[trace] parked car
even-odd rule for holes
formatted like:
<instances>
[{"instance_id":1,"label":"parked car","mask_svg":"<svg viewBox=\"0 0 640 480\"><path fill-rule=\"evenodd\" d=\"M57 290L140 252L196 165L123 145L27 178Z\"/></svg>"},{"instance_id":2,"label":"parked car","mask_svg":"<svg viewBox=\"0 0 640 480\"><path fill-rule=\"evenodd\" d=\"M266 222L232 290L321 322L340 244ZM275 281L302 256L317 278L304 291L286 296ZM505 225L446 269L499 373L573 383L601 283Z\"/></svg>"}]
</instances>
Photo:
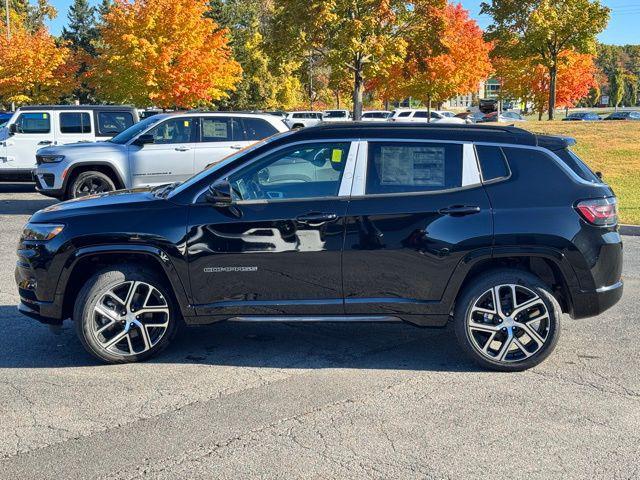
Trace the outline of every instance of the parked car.
<instances>
[{"instance_id":1,"label":"parked car","mask_svg":"<svg viewBox=\"0 0 640 480\"><path fill-rule=\"evenodd\" d=\"M527 120L523 116L518 113L514 112L503 112L499 113L497 112L493 112L483 116L482 118L477 121L478 123L489 122L502 122L506 123L517 122L522 122Z\"/></svg>"},{"instance_id":2,"label":"parked car","mask_svg":"<svg viewBox=\"0 0 640 480\"><path fill-rule=\"evenodd\" d=\"M635 121L640 120L640 111L619 111L612 113L608 116L603 119L606 120L616 120L631 121Z\"/></svg>"},{"instance_id":3,"label":"parked car","mask_svg":"<svg viewBox=\"0 0 640 480\"><path fill-rule=\"evenodd\" d=\"M391 116L392 112L385 110L373 110L369 111L364 111L362 114L362 121L369 121L380 122L385 121Z\"/></svg>"},{"instance_id":4,"label":"parked car","mask_svg":"<svg viewBox=\"0 0 640 480\"><path fill-rule=\"evenodd\" d=\"M122 106L71 106L31 106L19 108L4 127L0 128L0 179L7 181L32 181L32 174L36 166L36 151L46 145L58 145L106 140L127 129L138 121L138 115L134 107Z\"/></svg>"},{"instance_id":5,"label":"parked car","mask_svg":"<svg viewBox=\"0 0 640 480\"><path fill-rule=\"evenodd\" d=\"M307 127L316 125L323 121L323 116L322 112L306 111L296 111L294 112L289 112L283 121L290 129L294 129Z\"/></svg>"},{"instance_id":6,"label":"parked car","mask_svg":"<svg viewBox=\"0 0 640 480\"><path fill-rule=\"evenodd\" d=\"M0 112L0 128L4 126L11 118L13 115L13 113L11 112Z\"/></svg>"},{"instance_id":7,"label":"parked car","mask_svg":"<svg viewBox=\"0 0 640 480\"><path fill-rule=\"evenodd\" d=\"M38 167L35 172L36 188L42 194L61 199L68 199L120 189L155 185L184 180L211 164L268 136L288 130L285 124L276 116L260 114L186 112L154 115L133 126L106 142L88 143L44 148L38 151L37 158Z\"/></svg>"},{"instance_id":8,"label":"parked car","mask_svg":"<svg viewBox=\"0 0 640 480\"><path fill-rule=\"evenodd\" d=\"M405 109L401 110L395 110L389 120L392 121L419 123L441 123L462 124L466 123L465 120L455 117L447 117L435 111L431 111L420 109Z\"/></svg>"},{"instance_id":9,"label":"parked car","mask_svg":"<svg viewBox=\"0 0 640 480\"><path fill-rule=\"evenodd\" d=\"M18 246L15 276L20 297L19 311L42 322L58 325L71 316L82 345L97 358L114 363L142 360L157 354L172 341L179 323L198 325L226 320L259 321L405 321L418 326L444 327L450 320L463 350L484 367L507 371L522 370L540 363L552 352L558 340L562 311L577 319L601 314L622 298L622 244L617 225L617 201L612 190L570 150L571 139L533 134L514 127L434 124L428 125L343 123L329 124L273 136L231 156L182 183L97 195L55 205L35 213L25 227Z\"/></svg>"},{"instance_id":10,"label":"parked car","mask_svg":"<svg viewBox=\"0 0 640 480\"><path fill-rule=\"evenodd\" d=\"M455 116L464 120L467 124L477 123L483 118L485 114L479 111L474 112L469 111L456 114Z\"/></svg>"},{"instance_id":11,"label":"parked car","mask_svg":"<svg viewBox=\"0 0 640 480\"><path fill-rule=\"evenodd\" d=\"M597 121L601 120L600 116L596 113L592 112L573 112L569 114L569 115L562 119L562 121Z\"/></svg>"},{"instance_id":12,"label":"parked car","mask_svg":"<svg viewBox=\"0 0 640 480\"><path fill-rule=\"evenodd\" d=\"M436 110L434 111L444 117L454 117L457 115L453 112L444 110Z\"/></svg>"},{"instance_id":13,"label":"parked car","mask_svg":"<svg viewBox=\"0 0 640 480\"><path fill-rule=\"evenodd\" d=\"M343 110L324 110L322 120L326 122L348 121L352 119L351 111L342 109Z\"/></svg>"},{"instance_id":14,"label":"parked car","mask_svg":"<svg viewBox=\"0 0 640 480\"><path fill-rule=\"evenodd\" d=\"M487 114L498 110L498 101L494 99L480 99L479 102L479 110L483 113Z\"/></svg>"}]
</instances>

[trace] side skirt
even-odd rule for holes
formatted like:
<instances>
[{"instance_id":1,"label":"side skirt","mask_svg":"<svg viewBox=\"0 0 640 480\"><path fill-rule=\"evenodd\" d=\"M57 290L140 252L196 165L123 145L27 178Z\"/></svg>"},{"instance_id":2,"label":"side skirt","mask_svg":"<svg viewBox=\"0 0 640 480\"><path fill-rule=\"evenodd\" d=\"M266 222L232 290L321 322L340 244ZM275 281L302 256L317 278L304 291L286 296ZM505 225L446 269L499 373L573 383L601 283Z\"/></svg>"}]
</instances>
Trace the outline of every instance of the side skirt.
<instances>
[{"instance_id":1,"label":"side skirt","mask_svg":"<svg viewBox=\"0 0 640 480\"><path fill-rule=\"evenodd\" d=\"M200 316L184 317L184 320L187 325L205 325L225 321L247 323L404 323L408 323L415 326L422 327L434 327L438 328L447 326L449 315L411 315L395 316L381 315L365 316L361 315L345 316L334 315L318 316L280 315L274 316L266 315L244 316L229 316L216 315L212 316Z\"/></svg>"}]
</instances>

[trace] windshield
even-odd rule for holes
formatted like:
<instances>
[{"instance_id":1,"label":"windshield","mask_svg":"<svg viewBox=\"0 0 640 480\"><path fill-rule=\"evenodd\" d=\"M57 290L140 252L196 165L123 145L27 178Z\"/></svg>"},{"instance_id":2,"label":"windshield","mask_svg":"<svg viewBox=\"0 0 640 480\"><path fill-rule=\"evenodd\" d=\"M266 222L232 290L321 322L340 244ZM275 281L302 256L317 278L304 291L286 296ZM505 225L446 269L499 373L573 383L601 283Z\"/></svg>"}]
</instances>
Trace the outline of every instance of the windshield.
<instances>
[{"instance_id":1,"label":"windshield","mask_svg":"<svg viewBox=\"0 0 640 480\"><path fill-rule=\"evenodd\" d=\"M168 117L168 115L159 115L161 114L149 117L138 123L133 125L107 141L114 143L122 145L127 143L144 131L153 125Z\"/></svg>"},{"instance_id":2,"label":"windshield","mask_svg":"<svg viewBox=\"0 0 640 480\"><path fill-rule=\"evenodd\" d=\"M190 178L181 183L172 184L172 190L169 194L169 198L182 192L189 187L221 168L231 163L262 146L275 140L295 133L295 130L278 133L257 142L243 149L233 153L225 157L219 162L210 164L207 167Z\"/></svg>"},{"instance_id":3,"label":"windshield","mask_svg":"<svg viewBox=\"0 0 640 480\"><path fill-rule=\"evenodd\" d=\"M343 118L347 116L346 112L344 111L325 111L323 116L326 118Z\"/></svg>"}]
</instances>

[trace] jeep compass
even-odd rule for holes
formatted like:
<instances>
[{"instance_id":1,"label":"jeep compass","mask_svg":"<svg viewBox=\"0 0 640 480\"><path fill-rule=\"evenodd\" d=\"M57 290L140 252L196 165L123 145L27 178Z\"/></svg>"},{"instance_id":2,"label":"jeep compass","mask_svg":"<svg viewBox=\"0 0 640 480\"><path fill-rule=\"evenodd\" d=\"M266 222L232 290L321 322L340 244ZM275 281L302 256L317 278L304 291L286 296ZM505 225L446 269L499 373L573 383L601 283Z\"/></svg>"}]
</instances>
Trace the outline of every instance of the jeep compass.
<instances>
[{"instance_id":1,"label":"jeep compass","mask_svg":"<svg viewBox=\"0 0 640 480\"><path fill-rule=\"evenodd\" d=\"M81 342L94 356L111 363L138 361L157 354L171 342L180 324L204 324L222 321L403 321L421 327L443 327L450 321L463 351L484 367L507 371L523 370L539 363L551 353L559 338L562 312L576 319L598 315L616 303L622 295L622 244L617 225L617 201L612 190L571 151L572 139L537 135L515 127L432 124L382 124L356 122L321 126L278 134L234 154L181 183L95 195L57 204L35 213L25 227L19 244L16 279L21 299L20 311L44 323L58 324L71 317Z\"/></svg>"}]
</instances>

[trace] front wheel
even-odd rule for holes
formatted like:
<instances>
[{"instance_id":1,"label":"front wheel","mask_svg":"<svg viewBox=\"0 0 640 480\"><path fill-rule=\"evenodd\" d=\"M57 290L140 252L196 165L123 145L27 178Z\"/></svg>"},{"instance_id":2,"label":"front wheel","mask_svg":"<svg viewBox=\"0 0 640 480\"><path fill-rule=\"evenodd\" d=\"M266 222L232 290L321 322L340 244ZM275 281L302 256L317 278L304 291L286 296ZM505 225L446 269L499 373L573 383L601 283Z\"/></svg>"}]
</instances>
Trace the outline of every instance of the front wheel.
<instances>
[{"instance_id":1,"label":"front wheel","mask_svg":"<svg viewBox=\"0 0 640 480\"><path fill-rule=\"evenodd\" d=\"M164 349L175 335L177 328L177 311L169 289L158 277L141 269L123 265L108 268L92 276L79 293L73 316L78 337L85 348L93 355L99 359L109 363L122 363L139 361L151 357Z\"/></svg>"},{"instance_id":2,"label":"front wheel","mask_svg":"<svg viewBox=\"0 0 640 480\"><path fill-rule=\"evenodd\" d=\"M480 276L464 291L456 302L454 317L456 335L463 350L477 363L483 367L501 371L521 371L532 367L542 362L554 349L559 337L561 309L557 301L546 284L530 272L506 269L491 272Z\"/></svg>"},{"instance_id":3,"label":"front wheel","mask_svg":"<svg viewBox=\"0 0 640 480\"><path fill-rule=\"evenodd\" d=\"M73 181L72 181L67 193L67 199L77 198L89 195L108 192L116 190L115 184L111 178L104 173L97 171L85 171L77 175Z\"/></svg>"}]
</instances>

